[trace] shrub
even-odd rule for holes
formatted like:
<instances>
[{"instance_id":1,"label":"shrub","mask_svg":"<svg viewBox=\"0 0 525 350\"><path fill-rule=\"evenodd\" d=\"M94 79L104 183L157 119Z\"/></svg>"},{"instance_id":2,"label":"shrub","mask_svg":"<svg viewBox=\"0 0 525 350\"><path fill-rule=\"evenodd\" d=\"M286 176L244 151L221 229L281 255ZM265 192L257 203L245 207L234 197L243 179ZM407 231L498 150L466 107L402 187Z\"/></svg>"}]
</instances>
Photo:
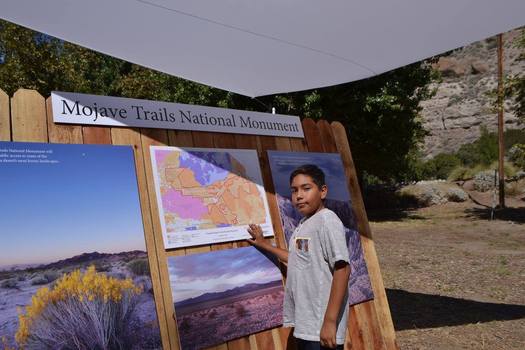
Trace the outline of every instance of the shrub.
<instances>
[{"instance_id":1,"label":"shrub","mask_svg":"<svg viewBox=\"0 0 525 350\"><path fill-rule=\"evenodd\" d=\"M183 317L179 325L180 330L183 331L187 331L191 329L191 326L188 318L187 317Z\"/></svg>"},{"instance_id":2,"label":"shrub","mask_svg":"<svg viewBox=\"0 0 525 350\"><path fill-rule=\"evenodd\" d=\"M30 284L33 285L41 285L49 283L45 275L41 274L38 274L36 275L30 279Z\"/></svg>"},{"instance_id":3,"label":"shrub","mask_svg":"<svg viewBox=\"0 0 525 350\"><path fill-rule=\"evenodd\" d=\"M106 272L110 270L110 266L109 265L99 261L98 261L94 263L94 264L96 271L101 272Z\"/></svg>"},{"instance_id":4,"label":"shrub","mask_svg":"<svg viewBox=\"0 0 525 350\"><path fill-rule=\"evenodd\" d=\"M125 273L117 271L113 271L106 274L109 277L121 280L122 279L126 279L127 277L127 275Z\"/></svg>"},{"instance_id":5,"label":"shrub","mask_svg":"<svg viewBox=\"0 0 525 350\"><path fill-rule=\"evenodd\" d=\"M19 316L19 326L15 338L20 347L27 349L122 349L130 348L133 337L130 327L133 323L134 312L137 300L136 296L141 292L130 279L118 280L96 272L94 266L90 266L84 274L77 270L60 278L52 290L46 287L40 288L32 298L31 302Z\"/></svg>"},{"instance_id":6,"label":"shrub","mask_svg":"<svg viewBox=\"0 0 525 350\"><path fill-rule=\"evenodd\" d=\"M510 196L517 196L523 194L525 194L525 181L514 181L505 185L505 194L509 195Z\"/></svg>"},{"instance_id":7,"label":"shrub","mask_svg":"<svg viewBox=\"0 0 525 350\"><path fill-rule=\"evenodd\" d=\"M11 278L3 280L0 284L1 289L2 288L9 289L13 289L18 287L17 278Z\"/></svg>"},{"instance_id":8,"label":"shrub","mask_svg":"<svg viewBox=\"0 0 525 350\"><path fill-rule=\"evenodd\" d=\"M508 162L504 162L504 173L506 178L515 176L517 172L517 170L512 164ZM497 162L493 162L490 166L488 170L495 171L493 170L498 170L499 172L499 163Z\"/></svg>"},{"instance_id":9,"label":"shrub","mask_svg":"<svg viewBox=\"0 0 525 350\"><path fill-rule=\"evenodd\" d=\"M494 189L495 183L495 175L493 170L486 170L488 171L484 171L477 173L474 177L474 187L477 191L484 192Z\"/></svg>"},{"instance_id":10,"label":"shrub","mask_svg":"<svg viewBox=\"0 0 525 350\"><path fill-rule=\"evenodd\" d=\"M453 169L450 173L448 177L448 181L462 181L467 180L472 178L471 169L463 166L457 166L457 167Z\"/></svg>"},{"instance_id":11,"label":"shrub","mask_svg":"<svg viewBox=\"0 0 525 350\"><path fill-rule=\"evenodd\" d=\"M422 173L424 179L447 179L452 170L461 164L460 158L453 154L442 153L437 155L433 158L424 163Z\"/></svg>"},{"instance_id":12,"label":"shrub","mask_svg":"<svg viewBox=\"0 0 525 350\"><path fill-rule=\"evenodd\" d=\"M217 315L218 314L216 310L212 310L208 315L209 320L210 319L214 319Z\"/></svg>"},{"instance_id":13,"label":"shrub","mask_svg":"<svg viewBox=\"0 0 525 350\"><path fill-rule=\"evenodd\" d=\"M2 280L9 279L13 277L13 274L5 272L0 272L0 281Z\"/></svg>"},{"instance_id":14,"label":"shrub","mask_svg":"<svg viewBox=\"0 0 525 350\"><path fill-rule=\"evenodd\" d=\"M448 188L445 195L448 201L451 202L463 202L467 200L468 196L466 192L459 188Z\"/></svg>"},{"instance_id":15,"label":"shrub","mask_svg":"<svg viewBox=\"0 0 525 350\"><path fill-rule=\"evenodd\" d=\"M514 145L519 144L525 144L525 129L513 129L505 131L504 135L504 139L505 149L507 151L511 149Z\"/></svg>"},{"instance_id":16,"label":"shrub","mask_svg":"<svg viewBox=\"0 0 525 350\"><path fill-rule=\"evenodd\" d=\"M235 309L235 312L238 317L243 317L247 315L247 312L244 306L242 305L237 305Z\"/></svg>"},{"instance_id":17,"label":"shrub","mask_svg":"<svg viewBox=\"0 0 525 350\"><path fill-rule=\"evenodd\" d=\"M2 349L5 350L16 350L16 349L9 346L7 339L5 336L2 336L1 339L2 343L1 346L2 344Z\"/></svg>"},{"instance_id":18,"label":"shrub","mask_svg":"<svg viewBox=\"0 0 525 350\"><path fill-rule=\"evenodd\" d=\"M140 259L135 259L127 263L128 268L136 275L149 275L149 264L147 260L148 259L142 258Z\"/></svg>"},{"instance_id":19,"label":"shrub","mask_svg":"<svg viewBox=\"0 0 525 350\"><path fill-rule=\"evenodd\" d=\"M509 160L513 162L518 168L525 170L525 143L521 144L516 144L509 150L508 154Z\"/></svg>"},{"instance_id":20,"label":"shrub","mask_svg":"<svg viewBox=\"0 0 525 350\"><path fill-rule=\"evenodd\" d=\"M449 201L456 202L462 202L468 199L468 195L460 188L455 185L440 181L423 181L416 184L406 186L397 191L397 194L402 204L406 206L426 207L445 203Z\"/></svg>"},{"instance_id":21,"label":"shrub","mask_svg":"<svg viewBox=\"0 0 525 350\"><path fill-rule=\"evenodd\" d=\"M496 133L489 133L486 127L482 126L481 129L481 135L475 142L468 144L462 145L456 154L461 161L462 164L468 167L472 167L479 164L485 165L487 166L498 159L498 141Z\"/></svg>"},{"instance_id":22,"label":"shrub","mask_svg":"<svg viewBox=\"0 0 525 350\"><path fill-rule=\"evenodd\" d=\"M26 280L27 278L28 277L24 274L21 274L17 276L17 280L21 282Z\"/></svg>"},{"instance_id":23,"label":"shrub","mask_svg":"<svg viewBox=\"0 0 525 350\"><path fill-rule=\"evenodd\" d=\"M46 279L48 283L52 282L59 278L61 275L58 271L52 270L48 270L44 272L44 276Z\"/></svg>"}]
</instances>

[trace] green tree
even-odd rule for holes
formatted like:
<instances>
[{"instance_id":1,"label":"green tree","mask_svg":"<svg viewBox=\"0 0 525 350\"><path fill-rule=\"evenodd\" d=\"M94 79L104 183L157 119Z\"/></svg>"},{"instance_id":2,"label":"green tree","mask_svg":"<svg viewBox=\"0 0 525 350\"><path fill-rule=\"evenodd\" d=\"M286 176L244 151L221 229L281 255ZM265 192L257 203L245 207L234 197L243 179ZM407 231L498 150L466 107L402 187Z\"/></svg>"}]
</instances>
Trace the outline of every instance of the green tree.
<instances>
[{"instance_id":1,"label":"green tree","mask_svg":"<svg viewBox=\"0 0 525 350\"><path fill-rule=\"evenodd\" d=\"M430 63L416 63L369 79L316 90L269 97L272 100L265 102L277 107L277 111L319 119L338 120L344 124L348 132L353 154L359 173L371 174L383 180L404 180L412 177L411 154L415 151L425 135L420 116L420 102L432 96L434 92L429 84L438 78L437 73L431 68Z\"/></svg>"},{"instance_id":2,"label":"green tree","mask_svg":"<svg viewBox=\"0 0 525 350\"><path fill-rule=\"evenodd\" d=\"M53 90L68 91L206 105L267 112L274 106L280 114L289 114L316 119L338 120L344 124L348 132L353 154L359 173L372 175L379 179L393 181L413 178L413 157L425 133L419 115L421 110L420 102L433 94L428 85L438 77L428 62L409 65L372 78L336 86L293 93L265 96L253 99L175 77L95 52L61 40L0 20L0 87L11 95L19 88L37 89L45 97Z\"/></svg>"},{"instance_id":3,"label":"green tree","mask_svg":"<svg viewBox=\"0 0 525 350\"><path fill-rule=\"evenodd\" d=\"M494 133L489 133L488 129L483 125L481 128L481 135L477 140L471 143L462 145L455 155L460 159L462 164L468 167L473 167L477 165L483 165L487 166L498 159L498 144L497 135Z\"/></svg>"}]
</instances>

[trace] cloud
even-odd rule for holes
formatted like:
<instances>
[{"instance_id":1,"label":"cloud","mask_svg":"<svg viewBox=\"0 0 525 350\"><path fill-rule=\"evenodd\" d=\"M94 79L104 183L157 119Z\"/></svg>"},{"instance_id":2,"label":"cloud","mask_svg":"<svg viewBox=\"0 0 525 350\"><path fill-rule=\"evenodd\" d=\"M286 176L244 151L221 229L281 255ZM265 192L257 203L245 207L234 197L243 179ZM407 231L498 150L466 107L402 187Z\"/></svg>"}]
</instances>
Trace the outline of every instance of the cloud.
<instances>
[{"instance_id":1,"label":"cloud","mask_svg":"<svg viewBox=\"0 0 525 350\"><path fill-rule=\"evenodd\" d=\"M168 258L168 267L174 301L178 301L212 292L220 292L250 283L265 283L281 279L280 271L271 260L252 247L241 248Z\"/></svg>"}]
</instances>

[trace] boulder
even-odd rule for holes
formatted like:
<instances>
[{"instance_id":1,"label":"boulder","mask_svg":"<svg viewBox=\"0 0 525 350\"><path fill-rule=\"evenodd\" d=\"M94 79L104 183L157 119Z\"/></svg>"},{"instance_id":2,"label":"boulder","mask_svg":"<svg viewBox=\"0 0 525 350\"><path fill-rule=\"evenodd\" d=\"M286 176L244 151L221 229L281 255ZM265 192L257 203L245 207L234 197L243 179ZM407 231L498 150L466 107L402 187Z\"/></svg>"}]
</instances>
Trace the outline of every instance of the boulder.
<instances>
[{"instance_id":1,"label":"boulder","mask_svg":"<svg viewBox=\"0 0 525 350\"><path fill-rule=\"evenodd\" d=\"M455 184L446 182L443 180L436 180L434 181L421 181L417 183L403 187L397 193L401 200L420 207L425 207L442 204L449 202L464 202L469 198L465 191Z\"/></svg>"},{"instance_id":2,"label":"boulder","mask_svg":"<svg viewBox=\"0 0 525 350\"><path fill-rule=\"evenodd\" d=\"M438 71L440 71L443 76L448 77L457 77L465 75L466 71L467 71L466 67L464 63L453 58L447 57L441 57L436 64L435 67Z\"/></svg>"},{"instance_id":3,"label":"boulder","mask_svg":"<svg viewBox=\"0 0 525 350\"><path fill-rule=\"evenodd\" d=\"M485 73L489 71L489 66L486 62L480 61L475 61L471 63L471 70L473 74L481 74Z\"/></svg>"}]
</instances>

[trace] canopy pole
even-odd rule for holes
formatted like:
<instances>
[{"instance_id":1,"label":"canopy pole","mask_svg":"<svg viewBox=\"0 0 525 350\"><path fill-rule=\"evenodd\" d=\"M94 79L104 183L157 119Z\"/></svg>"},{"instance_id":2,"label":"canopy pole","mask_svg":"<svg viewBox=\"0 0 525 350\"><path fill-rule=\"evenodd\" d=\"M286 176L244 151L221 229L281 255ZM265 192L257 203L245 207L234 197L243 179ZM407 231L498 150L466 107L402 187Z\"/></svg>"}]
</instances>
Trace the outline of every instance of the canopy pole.
<instances>
[{"instance_id":1,"label":"canopy pole","mask_svg":"<svg viewBox=\"0 0 525 350\"><path fill-rule=\"evenodd\" d=\"M498 182L499 188L499 205L502 209L505 207L505 186L504 179L505 181L504 166L504 135L503 104L503 35L499 33L498 38L498 136L499 170Z\"/></svg>"}]
</instances>

